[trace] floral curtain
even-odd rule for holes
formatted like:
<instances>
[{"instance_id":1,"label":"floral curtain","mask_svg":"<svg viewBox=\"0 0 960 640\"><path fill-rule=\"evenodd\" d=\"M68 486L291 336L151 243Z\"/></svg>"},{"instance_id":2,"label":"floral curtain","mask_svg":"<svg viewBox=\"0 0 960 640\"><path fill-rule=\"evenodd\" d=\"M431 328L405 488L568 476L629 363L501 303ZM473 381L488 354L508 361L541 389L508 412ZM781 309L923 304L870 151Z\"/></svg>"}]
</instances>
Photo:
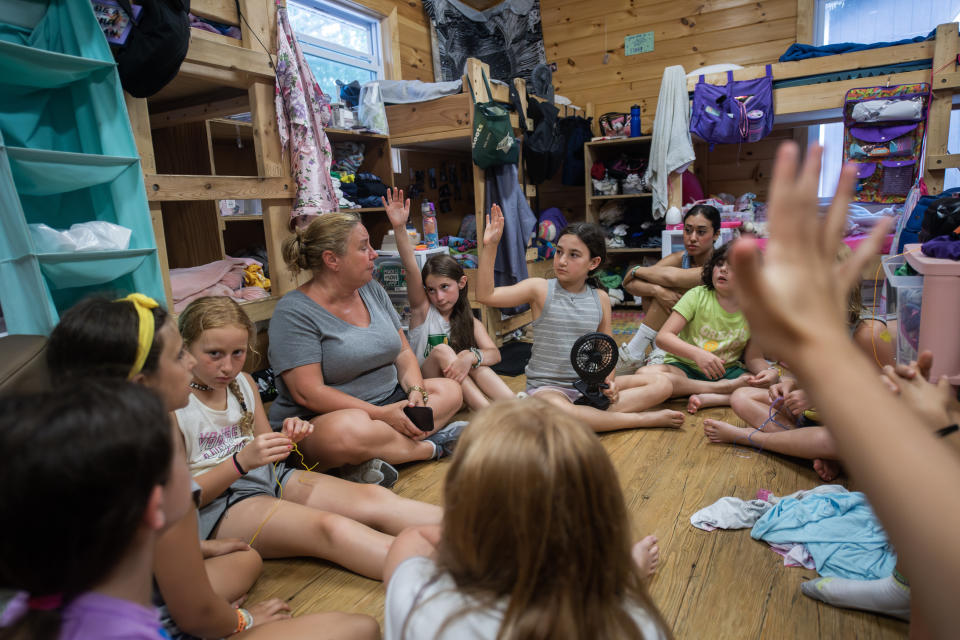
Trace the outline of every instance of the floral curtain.
<instances>
[{"instance_id":1,"label":"floral curtain","mask_svg":"<svg viewBox=\"0 0 960 640\"><path fill-rule=\"evenodd\" d=\"M295 226L306 226L315 216L339 209L330 173L332 158L331 146L323 128L331 123L331 112L329 100L322 92L304 58L288 18L286 7L277 6L277 60L276 109L279 133L282 147L289 154L291 174L298 188L291 214Z\"/></svg>"}]
</instances>

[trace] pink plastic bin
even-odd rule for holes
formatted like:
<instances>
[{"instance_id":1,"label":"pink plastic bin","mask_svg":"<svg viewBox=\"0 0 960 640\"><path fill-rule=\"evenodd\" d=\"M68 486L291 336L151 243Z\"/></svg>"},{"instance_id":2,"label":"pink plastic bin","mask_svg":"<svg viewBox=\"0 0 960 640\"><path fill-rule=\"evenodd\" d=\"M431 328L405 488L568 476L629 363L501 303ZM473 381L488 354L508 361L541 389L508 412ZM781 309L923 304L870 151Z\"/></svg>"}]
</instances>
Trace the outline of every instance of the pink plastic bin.
<instances>
[{"instance_id":1,"label":"pink plastic bin","mask_svg":"<svg viewBox=\"0 0 960 640\"><path fill-rule=\"evenodd\" d=\"M924 276L920 325L919 350L931 350L935 356L930 378L935 381L945 374L952 385L960 385L960 331L957 327L957 320L960 316L960 262L927 257L921 253L919 244L907 244L904 251L908 263L918 272Z\"/></svg>"}]
</instances>

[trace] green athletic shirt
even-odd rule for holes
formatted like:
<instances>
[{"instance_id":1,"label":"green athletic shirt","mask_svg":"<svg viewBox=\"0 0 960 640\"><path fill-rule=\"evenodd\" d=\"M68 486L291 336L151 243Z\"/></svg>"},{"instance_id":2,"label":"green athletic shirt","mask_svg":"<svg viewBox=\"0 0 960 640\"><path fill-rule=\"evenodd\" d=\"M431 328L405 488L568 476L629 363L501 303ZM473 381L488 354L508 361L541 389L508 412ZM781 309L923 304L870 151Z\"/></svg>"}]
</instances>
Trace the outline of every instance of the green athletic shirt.
<instances>
[{"instance_id":1,"label":"green athletic shirt","mask_svg":"<svg viewBox=\"0 0 960 640\"><path fill-rule=\"evenodd\" d=\"M716 291L701 285L687 291L672 309L687 320L687 324L678 334L681 339L688 343L712 353L722 359L726 368L741 361L744 350L750 337L750 331L742 312L731 313L723 309L719 303ZM696 363L691 360L668 353L663 362L668 364L672 362L681 362L698 369Z\"/></svg>"}]
</instances>

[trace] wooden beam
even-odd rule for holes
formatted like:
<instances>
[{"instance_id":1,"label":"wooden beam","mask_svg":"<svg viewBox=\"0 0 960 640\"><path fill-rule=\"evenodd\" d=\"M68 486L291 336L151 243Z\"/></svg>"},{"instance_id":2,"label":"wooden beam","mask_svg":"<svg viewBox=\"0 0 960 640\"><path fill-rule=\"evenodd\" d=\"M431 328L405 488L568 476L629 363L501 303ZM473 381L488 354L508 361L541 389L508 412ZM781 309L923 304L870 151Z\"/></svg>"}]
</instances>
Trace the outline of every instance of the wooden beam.
<instances>
[{"instance_id":1,"label":"wooden beam","mask_svg":"<svg viewBox=\"0 0 960 640\"><path fill-rule=\"evenodd\" d=\"M386 110L391 139L437 133L469 128L471 122L469 108L470 98L469 93L465 92L422 103L387 105Z\"/></svg>"},{"instance_id":2,"label":"wooden beam","mask_svg":"<svg viewBox=\"0 0 960 640\"><path fill-rule=\"evenodd\" d=\"M151 113L149 123L151 128L158 129L193 122L197 122L220 117L242 113L250 109L248 95L223 100L213 101L193 106L161 112Z\"/></svg>"},{"instance_id":3,"label":"wooden beam","mask_svg":"<svg viewBox=\"0 0 960 640\"><path fill-rule=\"evenodd\" d=\"M239 19L234 0L192 0L190 10L194 15L221 23L235 26L239 26Z\"/></svg>"},{"instance_id":4,"label":"wooden beam","mask_svg":"<svg viewBox=\"0 0 960 640\"><path fill-rule=\"evenodd\" d=\"M244 18L240 20L240 25L242 40L242 46L247 49L257 51L266 54L265 48L269 51L271 56L276 53L275 34L275 21L271 28L271 16L275 19L276 11L272 2L264 0L239 0L239 5Z\"/></svg>"},{"instance_id":5,"label":"wooden beam","mask_svg":"<svg viewBox=\"0 0 960 640\"><path fill-rule=\"evenodd\" d=\"M430 142L463 140L465 145L465 150L470 151L471 128L468 126L460 128L423 134L418 134L396 137L391 135L390 140L392 148L402 148Z\"/></svg>"},{"instance_id":6,"label":"wooden beam","mask_svg":"<svg viewBox=\"0 0 960 640\"><path fill-rule=\"evenodd\" d=\"M148 198L150 202L167 201L186 201L232 199L292 199L296 192L291 179L278 177L234 176L213 176L146 174L144 178Z\"/></svg>"},{"instance_id":7,"label":"wooden beam","mask_svg":"<svg viewBox=\"0 0 960 640\"><path fill-rule=\"evenodd\" d=\"M391 10L381 21L381 27L384 70L386 79L397 80L402 80L402 69L399 24L397 8L393 6Z\"/></svg>"},{"instance_id":8,"label":"wooden beam","mask_svg":"<svg viewBox=\"0 0 960 640\"><path fill-rule=\"evenodd\" d=\"M948 154L944 155L927 155L927 165L930 169L934 169L938 170L952 168L960 168L960 154Z\"/></svg>"},{"instance_id":9,"label":"wooden beam","mask_svg":"<svg viewBox=\"0 0 960 640\"><path fill-rule=\"evenodd\" d=\"M928 110L927 127L927 142L926 149L929 157L940 157L948 155L947 142L949 133L953 91L934 93ZM956 61L960 46L955 22L937 26L932 69L937 70L933 77L933 87L952 84L950 78L956 75ZM945 167L934 166L928 161L924 167L924 180L929 192L934 195L939 194L943 189ZM946 83L940 83L941 79L947 79Z\"/></svg>"},{"instance_id":10,"label":"wooden beam","mask_svg":"<svg viewBox=\"0 0 960 640\"><path fill-rule=\"evenodd\" d=\"M274 98L274 83L257 82L250 86L249 94L251 113L251 119L254 131L254 141L259 175L268 177L289 176L289 170L284 163L282 157Z\"/></svg>"},{"instance_id":11,"label":"wooden beam","mask_svg":"<svg viewBox=\"0 0 960 640\"><path fill-rule=\"evenodd\" d=\"M861 87L866 84L879 86L885 84L892 85L915 83L929 81L929 71L919 70L910 72L875 77L867 79L857 79L828 83L822 83L815 86L799 86L774 90L774 107L775 115L779 115L827 109L837 109L842 108L845 94L849 89Z\"/></svg>"},{"instance_id":12,"label":"wooden beam","mask_svg":"<svg viewBox=\"0 0 960 640\"><path fill-rule=\"evenodd\" d=\"M771 70L775 81L886 65L932 58L934 50L934 40L917 43L821 57L804 60L771 64ZM733 80L748 80L765 76L765 65L752 65L742 69L733 71ZM726 72L705 75L705 81L712 84L725 85L727 80ZM687 88L691 93L700 78L696 76L687 79Z\"/></svg>"},{"instance_id":13,"label":"wooden beam","mask_svg":"<svg viewBox=\"0 0 960 640\"><path fill-rule=\"evenodd\" d=\"M797 32L796 43L813 44L814 30L814 0L797 0Z\"/></svg>"},{"instance_id":14,"label":"wooden beam","mask_svg":"<svg viewBox=\"0 0 960 640\"><path fill-rule=\"evenodd\" d=\"M954 71L948 72L940 72L935 75L932 87L934 91L948 91L951 95L960 85L960 72Z\"/></svg>"},{"instance_id":15,"label":"wooden beam","mask_svg":"<svg viewBox=\"0 0 960 640\"><path fill-rule=\"evenodd\" d=\"M274 73L267 55L256 42L257 49L250 49L193 35L202 32L198 30L192 30L191 39L185 62L220 69L242 73L265 78L274 78Z\"/></svg>"}]
</instances>

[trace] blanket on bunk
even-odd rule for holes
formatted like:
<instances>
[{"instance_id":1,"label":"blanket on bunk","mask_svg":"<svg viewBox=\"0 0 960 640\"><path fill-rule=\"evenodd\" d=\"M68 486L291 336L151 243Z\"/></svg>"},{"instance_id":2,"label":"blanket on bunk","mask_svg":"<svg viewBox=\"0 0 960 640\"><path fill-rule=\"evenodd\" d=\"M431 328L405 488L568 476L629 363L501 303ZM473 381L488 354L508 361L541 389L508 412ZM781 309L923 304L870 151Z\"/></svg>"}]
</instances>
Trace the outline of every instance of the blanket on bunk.
<instances>
[{"instance_id":1,"label":"blanket on bunk","mask_svg":"<svg viewBox=\"0 0 960 640\"><path fill-rule=\"evenodd\" d=\"M780 62L796 61L805 59L873 49L921 42L935 38L935 28L926 36L918 36L914 38L890 42L864 43L838 43L819 46L797 43L792 44L779 59Z\"/></svg>"}]
</instances>

